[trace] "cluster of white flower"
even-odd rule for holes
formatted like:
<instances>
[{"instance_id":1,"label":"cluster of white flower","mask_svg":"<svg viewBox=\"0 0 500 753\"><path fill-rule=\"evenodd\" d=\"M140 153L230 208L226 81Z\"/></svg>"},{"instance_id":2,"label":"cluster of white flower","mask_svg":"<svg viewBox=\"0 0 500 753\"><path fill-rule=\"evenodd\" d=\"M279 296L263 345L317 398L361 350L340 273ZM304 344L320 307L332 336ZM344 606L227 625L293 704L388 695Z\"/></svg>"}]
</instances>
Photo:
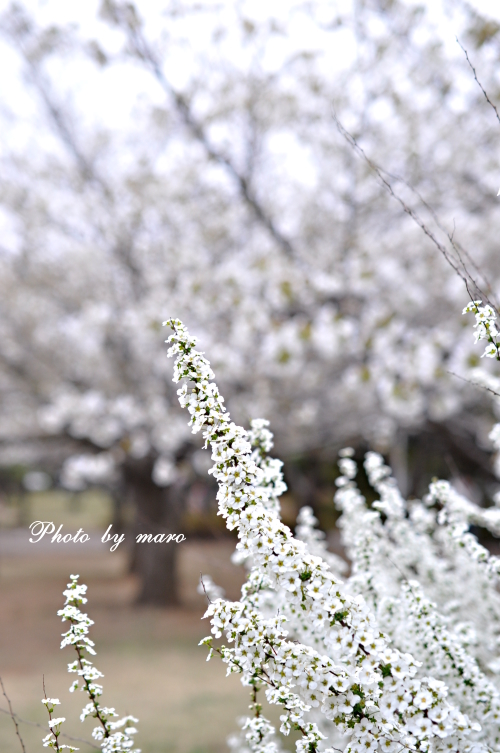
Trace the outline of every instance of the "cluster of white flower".
<instances>
[{"instance_id":1,"label":"cluster of white flower","mask_svg":"<svg viewBox=\"0 0 500 753\"><path fill-rule=\"evenodd\" d=\"M480 628L488 614L491 624L486 637L492 649L498 632L498 599L493 582L494 572L463 543L469 520L486 520L477 507L461 513L468 523L458 536L458 514L450 515L451 505L436 500L431 493L425 502L405 503L389 470L379 455L369 452L364 468L380 500L369 507L354 484L357 467L349 448L342 453L336 503L342 511L341 526L352 563L352 573L345 584L318 550L324 543L311 535L311 511L301 513L302 542L280 521L274 485L269 486L263 467L271 442L270 432L260 441L255 423L250 434L230 421L206 358L194 349L195 341L178 319L167 321L172 328L170 355L176 355L174 382L186 377L191 382L178 389L180 404L189 409L193 433L202 430L206 447L210 446L214 465L211 471L219 483L218 509L230 529L238 530L238 551L243 552L251 569L239 603L216 599L206 611L212 622L212 635L202 641L228 665L228 673L238 672L255 695L262 687L269 702L282 706L281 733L299 730L298 751L325 751L342 744L347 753L376 750L479 753L498 749L497 691L485 674L483 651L474 644L474 627ZM241 745L258 753L273 748L274 730L257 715ZM481 588L464 598L460 592L467 567ZM481 600L476 616L461 614ZM213 644L224 632L231 646ZM464 619L450 625L459 613ZM434 602L445 609L442 617ZM419 592L421 586L432 601Z\"/></svg>"},{"instance_id":2,"label":"cluster of white flower","mask_svg":"<svg viewBox=\"0 0 500 753\"><path fill-rule=\"evenodd\" d=\"M43 430L50 434L66 433L76 439L87 439L95 447L94 452L85 452L73 455L64 461L61 471L61 482L66 488L77 491L83 489L90 484L103 484L115 482L119 474L119 467L128 459L140 460L150 454L157 456L153 468L153 481L159 486L167 486L175 480L175 466L172 459L174 451L189 433L184 424L170 414L167 403L156 395L149 395L143 400L136 396L122 394L112 399L107 398L99 390L90 390L81 394L72 390L62 391L38 411L38 421ZM165 431L164 426L172 423L176 431Z\"/></svg>"},{"instance_id":3,"label":"cluster of white flower","mask_svg":"<svg viewBox=\"0 0 500 753\"><path fill-rule=\"evenodd\" d=\"M266 753L283 753L283 749L280 743L280 739L276 734L274 727L262 714L260 704L255 703L251 705L255 712L255 717L242 717L239 721L241 728L240 734L231 735L228 739L228 747L236 753L253 753L256 751L266 751Z\"/></svg>"},{"instance_id":4,"label":"cluster of white flower","mask_svg":"<svg viewBox=\"0 0 500 753\"><path fill-rule=\"evenodd\" d=\"M42 740L43 744L43 747L50 747L57 751L67 749L69 753L73 753L79 749L73 746L59 743L59 738L61 731L61 724L65 721L65 717L53 718L52 714L56 705L60 705L59 699L55 698L49 698L45 697L42 701L48 711L49 719L48 726L50 730L49 734Z\"/></svg>"},{"instance_id":5,"label":"cluster of white flower","mask_svg":"<svg viewBox=\"0 0 500 753\"><path fill-rule=\"evenodd\" d=\"M476 301L471 301L463 310L463 314L471 312L475 313L476 322L474 326L476 330L475 335L475 342L486 340L490 343L486 346L482 357L486 356L500 360L500 343L496 340L500 334L496 325L496 313L492 307L488 304L483 307L481 299Z\"/></svg>"},{"instance_id":6,"label":"cluster of white flower","mask_svg":"<svg viewBox=\"0 0 500 753\"><path fill-rule=\"evenodd\" d=\"M117 453L105 451L95 454L88 453L71 456L64 461L61 471L61 482L64 487L73 491L78 491L84 489L88 483L96 484L102 484L113 480L116 475L116 468L115 468Z\"/></svg>"},{"instance_id":7,"label":"cluster of white flower","mask_svg":"<svg viewBox=\"0 0 500 753\"><path fill-rule=\"evenodd\" d=\"M496 561L467 530L469 521L492 523L487 513L457 495L446 481L432 484L424 506L416 501L402 510L397 504L390 510L386 494L398 492L381 457L369 452L365 462L368 478L380 494L380 500L372 505L382 511L370 510L352 482L350 488L337 494L337 504L343 509L341 524L353 563L354 572L347 587L363 592L376 612L378 624L400 649L412 651L422 663L420 671L431 672L446 680L449 700L479 722L475 737L486 744L499 744L499 692L490 678L492 660L498 652L499 605L496 590ZM439 601L439 606L424 596L424 589ZM477 638L479 633L482 637L481 646Z\"/></svg>"},{"instance_id":8,"label":"cluster of white flower","mask_svg":"<svg viewBox=\"0 0 500 753\"><path fill-rule=\"evenodd\" d=\"M88 586L78 583L79 575L70 575L71 580L63 594L66 598L64 607L57 614L71 623L71 627L63 636L61 647L74 646L78 659L68 664L68 672L77 674L82 682L80 689L88 695L90 702L83 708L80 718L82 722L89 716L98 719L99 725L93 729L92 737L101 742L102 753L140 753L140 749L133 749L133 736L138 730L132 725L138 721L135 717L128 715L115 721L110 721L118 715L114 709L100 705L99 699L102 694L102 685L95 682L104 676L85 656L85 652L95 656L94 643L88 636L88 629L94 623L79 607L88 601L85 595ZM56 699L46 699L41 700L46 706L49 713L49 727L51 732L44 740L44 745L55 749L70 748L70 752L77 749L57 743L64 718L52 719L53 706L60 702ZM80 679L76 679L71 685L70 693L79 687Z\"/></svg>"},{"instance_id":9,"label":"cluster of white flower","mask_svg":"<svg viewBox=\"0 0 500 753\"><path fill-rule=\"evenodd\" d=\"M457 494L447 481L433 482L423 502L416 500L407 503L401 498L391 509L387 504L387 494L397 495L397 487L382 459L374 453L368 453L365 464L368 477L381 497L370 509L352 481L342 486L336 496L336 504L343 511L339 523L352 565L352 574L348 582L349 589L363 594L377 614L382 629L392 637L396 630L408 636L408 619L404 610L397 616L409 598L404 585L416 578L426 595L435 603L446 622L453 622L453 631L459 644L467 649L488 675L493 669L499 646L500 599L497 591L498 577L498 558L490 554L468 530L470 523L498 533L498 508L482 509ZM405 641L399 645L407 648L411 645ZM420 649L412 649L423 659Z\"/></svg>"},{"instance_id":10,"label":"cluster of white flower","mask_svg":"<svg viewBox=\"0 0 500 753\"><path fill-rule=\"evenodd\" d=\"M305 543L308 550L311 554L321 557L329 566L332 572L339 575L345 574L347 570L346 562L339 556L329 551L325 540L326 536L323 531L316 528L318 521L314 515L312 508L308 506L304 506L300 511L297 517L296 523L295 534L297 538Z\"/></svg>"}]
</instances>

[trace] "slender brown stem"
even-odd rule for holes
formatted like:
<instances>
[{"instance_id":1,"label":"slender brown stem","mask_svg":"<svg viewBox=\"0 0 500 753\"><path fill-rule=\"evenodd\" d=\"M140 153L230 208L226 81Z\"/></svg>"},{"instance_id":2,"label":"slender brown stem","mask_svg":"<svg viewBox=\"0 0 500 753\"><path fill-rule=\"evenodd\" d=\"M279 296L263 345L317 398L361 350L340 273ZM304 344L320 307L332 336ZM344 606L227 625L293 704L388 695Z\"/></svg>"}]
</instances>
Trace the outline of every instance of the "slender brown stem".
<instances>
[{"instance_id":1,"label":"slender brown stem","mask_svg":"<svg viewBox=\"0 0 500 753\"><path fill-rule=\"evenodd\" d=\"M3 694L7 701L9 709L9 713L15 726L17 736L18 736L23 752L26 753L25 747L19 729L16 718L16 716L13 711L12 707L11 702L5 690L2 678L0 676L0 683L2 690Z\"/></svg>"},{"instance_id":2,"label":"slender brown stem","mask_svg":"<svg viewBox=\"0 0 500 753\"><path fill-rule=\"evenodd\" d=\"M93 748L97 750L101 750L100 746L95 745L94 743L86 739L72 736L62 732L61 731L60 736L68 740L76 742L80 742L84 743L88 746ZM13 716L19 723L38 728L46 731L46 726L39 723L24 719L14 712ZM9 711L0 707L0 713L6 714L12 716Z\"/></svg>"},{"instance_id":3,"label":"slender brown stem","mask_svg":"<svg viewBox=\"0 0 500 753\"><path fill-rule=\"evenodd\" d=\"M458 264L448 250L436 237L432 231L421 218L395 191L390 181L385 177L384 172L366 153L353 135L346 130L333 110L332 116L339 132L356 152L374 172L388 192L400 205L405 213L409 215L440 252L455 272L463 281L471 301L479 295L498 313L497 309L488 296L479 286L466 267L452 234L446 233L450 243L457 254L459 262ZM477 294L473 294L473 289Z\"/></svg>"},{"instance_id":4,"label":"slender brown stem","mask_svg":"<svg viewBox=\"0 0 500 753\"><path fill-rule=\"evenodd\" d=\"M469 58L467 51L462 45L457 36L456 41L464 53L467 61L473 73L475 80L482 92L486 100L491 107L494 111L497 119L500 124L500 116L496 106L491 100L483 86L479 80L477 76L476 70Z\"/></svg>"},{"instance_id":5,"label":"slender brown stem","mask_svg":"<svg viewBox=\"0 0 500 753\"><path fill-rule=\"evenodd\" d=\"M206 590L203 580L203 576L201 572L200 573L200 581L204 592L206 596L208 601L210 604L213 603L210 598Z\"/></svg>"},{"instance_id":6,"label":"slender brown stem","mask_svg":"<svg viewBox=\"0 0 500 753\"><path fill-rule=\"evenodd\" d=\"M101 711L95 692L91 689L89 681L82 674L86 691L95 709L95 716L101 724L104 730L104 738L109 738L110 734L106 721L101 715ZM78 663L81 670L84 671L84 666L83 662L84 658L81 645L77 643L75 646L78 658ZM72 625L78 624L74 621L70 620Z\"/></svg>"},{"instance_id":7,"label":"slender brown stem","mask_svg":"<svg viewBox=\"0 0 500 753\"><path fill-rule=\"evenodd\" d=\"M55 750L60 751L58 740L58 734L57 736L52 727L50 727L50 732L54 738L55 744ZM46 688L45 687L44 674L42 677L43 690L44 694L44 699L47 700ZM45 703L49 718L49 721L52 721L52 713L49 708L48 704Z\"/></svg>"},{"instance_id":8,"label":"slender brown stem","mask_svg":"<svg viewBox=\"0 0 500 753\"><path fill-rule=\"evenodd\" d=\"M469 384L485 390L497 397L500 397L500 393L497 392L489 387L465 378L453 372L448 370L447 374L448 373L453 376Z\"/></svg>"}]
</instances>

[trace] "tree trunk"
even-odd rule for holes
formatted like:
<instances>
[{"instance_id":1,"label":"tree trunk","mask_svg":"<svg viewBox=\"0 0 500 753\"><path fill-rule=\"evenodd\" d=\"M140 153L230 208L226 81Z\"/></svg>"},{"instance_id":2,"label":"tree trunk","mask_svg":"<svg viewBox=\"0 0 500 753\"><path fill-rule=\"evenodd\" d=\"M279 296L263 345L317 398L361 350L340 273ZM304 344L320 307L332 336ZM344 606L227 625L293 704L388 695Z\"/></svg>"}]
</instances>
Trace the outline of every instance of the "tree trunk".
<instances>
[{"instance_id":1,"label":"tree trunk","mask_svg":"<svg viewBox=\"0 0 500 753\"><path fill-rule=\"evenodd\" d=\"M125 470L125 481L132 493L135 507L135 513L133 561L133 571L138 573L141 581L141 587L137 603L166 607L177 606L180 602L178 575L178 559L179 545L175 541L159 543L151 542L137 543L137 535L142 534L181 534L180 526L185 491L181 483L175 483L168 487L158 487L151 478L152 464L147 460L127 463Z\"/></svg>"},{"instance_id":2,"label":"tree trunk","mask_svg":"<svg viewBox=\"0 0 500 753\"><path fill-rule=\"evenodd\" d=\"M389 455L389 461L394 477L396 480L402 496L406 499L409 491L409 480L408 457L409 450L408 441L408 433L403 428L399 428L393 441Z\"/></svg>"}]
</instances>

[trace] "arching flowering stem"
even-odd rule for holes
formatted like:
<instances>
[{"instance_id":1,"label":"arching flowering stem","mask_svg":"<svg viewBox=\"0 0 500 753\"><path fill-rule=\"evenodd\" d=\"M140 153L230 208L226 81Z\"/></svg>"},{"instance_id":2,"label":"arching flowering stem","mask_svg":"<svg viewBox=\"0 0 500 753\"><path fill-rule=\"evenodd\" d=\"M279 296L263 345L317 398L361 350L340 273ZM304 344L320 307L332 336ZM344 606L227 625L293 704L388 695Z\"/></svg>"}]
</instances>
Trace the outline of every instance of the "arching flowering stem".
<instances>
[{"instance_id":1,"label":"arching flowering stem","mask_svg":"<svg viewBox=\"0 0 500 753\"><path fill-rule=\"evenodd\" d=\"M174 380L189 379L178 391L179 401L191 414L190 424L194 433L202 430L206 448L211 447L214 466L211 471L218 482L219 514L225 518L228 528L237 530L241 546L249 555L270 588L287 591L287 608L294 608L306 618L325 656L304 643L287 640L283 624L288 620L284 613L266 620L248 601L224 602L218 598L206 612L212 619L212 633L217 639L225 632L234 648L222 647L221 654L230 672L241 672L246 685L258 677L274 684L266 689L267 700L283 706L288 712L280 731L288 733L291 721L307 733L297 744L298 750L313 753L324 738L317 725L303 719L306 713L316 708L344 734L351 738L345 753L386 748L384 740L397 747L429 751L454 750L456 745L462 753L472 749L466 737L475 728L465 716L447 702L445 684L430 677L415 678L418 664L410 655L389 647L363 597L350 595L322 558L310 555L304 542L296 540L267 502L266 487L262 485L263 473L254 460L248 433L232 422L217 388L209 362L194 348L195 340L180 321L171 319L167 323L174 331L167 341L171 343L169 355L175 355ZM396 695L403 684L407 700L405 708L398 708ZM444 731L434 718L447 718ZM475 751L486 750L476 744ZM203 642L211 646L211 637Z\"/></svg>"}]
</instances>

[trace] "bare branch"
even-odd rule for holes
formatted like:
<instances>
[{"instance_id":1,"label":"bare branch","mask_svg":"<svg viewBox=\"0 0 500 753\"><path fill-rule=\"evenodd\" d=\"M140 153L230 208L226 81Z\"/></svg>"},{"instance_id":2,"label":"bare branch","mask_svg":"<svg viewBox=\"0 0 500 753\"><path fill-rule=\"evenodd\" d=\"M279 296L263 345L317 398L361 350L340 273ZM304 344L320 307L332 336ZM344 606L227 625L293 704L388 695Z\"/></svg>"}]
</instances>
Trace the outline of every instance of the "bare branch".
<instances>
[{"instance_id":1,"label":"bare branch","mask_svg":"<svg viewBox=\"0 0 500 753\"><path fill-rule=\"evenodd\" d=\"M486 100L491 107L494 111L498 122L500 123L500 116L496 106L491 100L488 95L478 78L475 67L472 64L470 60L466 49L462 45L457 36L456 41L464 53L467 61L473 73L475 80L482 92Z\"/></svg>"},{"instance_id":2,"label":"bare branch","mask_svg":"<svg viewBox=\"0 0 500 753\"><path fill-rule=\"evenodd\" d=\"M500 397L500 393L499 393L487 386L471 380L465 378L453 372L448 370L447 373L469 384L479 388L485 390L498 397Z\"/></svg>"},{"instance_id":3,"label":"bare branch","mask_svg":"<svg viewBox=\"0 0 500 753\"><path fill-rule=\"evenodd\" d=\"M497 307L489 300L488 296L469 272L463 260L458 247L452 235L445 230L447 237L458 256L458 263L443 244L438 240L432 231L421 218L395 191L389 180L384 176L384 172L366 153L352 134L347 131L337 117L336 113L332 110L332 116L339 132L343 136L353 149L368 165L375 173L388 192L400 205L438 249L448 263L464 283L471 302L480 296L484 300L499 314Z\"/></svg>"},{"instance_id":4,"label":"bare branch","mask_svg":"<svg viewBox=\"0 0 500 753\"><path fill-rule=\"evenodd\" d=\"M201 572L200 573L200 582L202 586L204 592L206 596L208 601L210 604L213 603L210 598L206 590L203 580L203 576Z\"/></svg>"},{"instance_id":5,"label":"bare branch","mask_svg":"<svg viewBox=\"0 0 500 753\"><path fill-rule=\"evenodd\" d=\"M4 697L6 698L8 704L9 710L7 713L10 715L15 726L17 736L18 736L23 752L26 753L26 750L19 729L16 718L16 716L13 711L10 699L9 698L6 693L2 678L0 676L0 683Z\"/></svg>"},{"instance_id":6,"label":"bare branch","mask_svg":"<svg viewBox=\"0 0 500 753\"><path fill-rule=\"evenodd\" d=\"M50 87L41 70L38 58L33 54L33 33L34 27L24 10L19 7L11 7L10 11L3 15L0 19L0 33L14 44L26 64L31 81L35 86L62 140L74 158L82 175L87 179L99 184L102 189L107 192L107 188L100 177L96 174L94 165L89 161L79 147L68 121L63 115L61 110L55 103L50 91Z\"/></svg>"},{"instance_id":7,"label":"bare branch","mask_svg":"<svg viewBox=\"0 0 500 753\"><path fill-rule=\"evenodd\" d=\"M455 251L465 274L472 278L465 264L463 257L467 260L468 263L482 279L482 283L488 292L487 295L480 290L476 281L473 282L478 292L480 292L486 302L488 303L498 312L500 307L494 298L494 295L489 282L482 271L473 259L469 253L459 242L455 240L455 223L451 234L442 224L439 217L434 209L412 185L402 177L392 173L379 166L380 171L394 180L402 183L416 196L432 217L437 227L447 236L451 246Z\"/></svg>"},{"instance_id":8,"label":"bare branch","mask_svg":"<svg viewBox=\"0 0 500 753\"><path fill-rule=\"evenodd\" d=\"M75 737L62 732L61 731L60 736L72 741L78 742L82 742L91 747L97 750L101 750L101 748L90 741L83 738ZM42 725L42 724L21 718L18 714L14 713L13 716L18 722L23 724L41 729L46 731L46 726ZM11 715L9 711L0 707L0 713Z\"/></svg>"},{"instance_id":9,"label":"bare branch","mask_svg":"<svg viewBox=\"0 0 500 753\"><path fill-rule=\"evenodd\" d=\"M201 143L209 157L226 169L238 188L241 196L253 212L258 221L265 227L273 238L287 255L296 258L297 254L289 239L282 234L262 205L252 189L247 178L241 174L230 157L224 154L211 142L202 125L195 117L185 97L173 87L166 77L155 54L142 33L137 19L131 20L130 15L130 8L123 8L117 3L113 5L114 20L126 30L134 54L148 66L163 89L173 101L176 108L184 123L195 138Z\"/></svg>"}]
</instances>

